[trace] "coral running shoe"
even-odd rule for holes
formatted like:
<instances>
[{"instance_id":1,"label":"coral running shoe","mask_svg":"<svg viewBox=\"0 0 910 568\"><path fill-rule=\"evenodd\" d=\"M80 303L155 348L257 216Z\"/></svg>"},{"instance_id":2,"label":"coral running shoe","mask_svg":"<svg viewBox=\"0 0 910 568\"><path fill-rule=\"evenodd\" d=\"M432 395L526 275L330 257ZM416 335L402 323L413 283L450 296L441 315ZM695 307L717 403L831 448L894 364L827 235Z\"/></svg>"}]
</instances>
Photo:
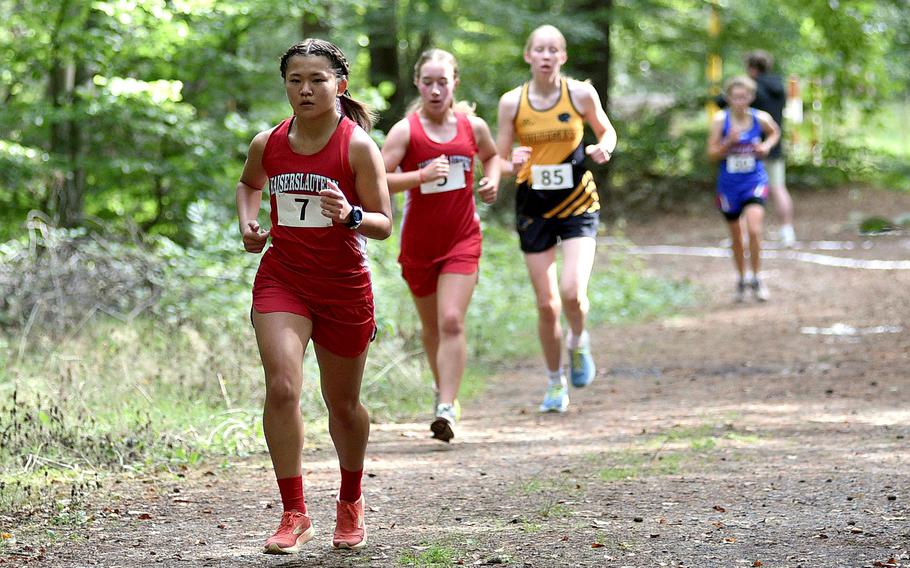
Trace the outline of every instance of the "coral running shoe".
<instances>
[{"instance_id":1,"label":"coral running shoe","mask_svg":"<svg viewBox=\"0 0 910 568\"><path fill-rule=\"evenodd\" d=\"M266 541L263 552L267 554L291 554L299 552L303 544L311 540L314 536L314 529L308 516L298 511L287 511L283 513L279 527L275 533Z\"/></svg>"},{"instance_id":2,"label":"coral running shoe","mask_svg":"<svg viewBox=\"0 0 910 568\"><path fill-rule=\"evenodd\" d=\"M337 549L358 549L366 546L366 531L364 517L364 498L362 494L356 502L346 502L336 498L336 525L333 538L333 546Z\"/></svg>"}]
</instances>

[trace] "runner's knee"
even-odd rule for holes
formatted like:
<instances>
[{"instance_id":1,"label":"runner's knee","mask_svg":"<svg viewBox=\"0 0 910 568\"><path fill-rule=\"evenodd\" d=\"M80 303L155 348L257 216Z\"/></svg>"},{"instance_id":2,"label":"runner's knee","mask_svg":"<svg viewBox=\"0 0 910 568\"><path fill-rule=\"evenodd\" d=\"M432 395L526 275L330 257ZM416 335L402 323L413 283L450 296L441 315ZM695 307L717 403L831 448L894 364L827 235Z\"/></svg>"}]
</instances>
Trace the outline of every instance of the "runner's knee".
<instances>
[{"instance_id":1,"label":"runner's knee","mask_svg":"<svg viewBox=\"0 0 910 568\"><path fill-rule=\"evenodd\" d=\"M338 400L326 400L327 408L331 419L341 426L344 427L355 424L359 420L362 406L358 398L345 398Z\"/></svg>"},{"instance_id":2,"label":"runner's knee","mask_svg":"<svg viewBox=\"0 0 910 568\"><path fill-rule=\"evenodd\" d=\"M266 406L275 409L281 409L290 406L298 407L300 398L300 390L296 385L296 378L290 375L279 375L270 377L266 391Z\"/></svg>"},{"instance_id":3,"label":"runner's knee","mask_svg":"<svg viewBox=\"0 0 910 568\"><path fill-rule=\"evenodd\" d=\"M567 293L562 296L562 301L565 311L569 313L574 313L583 310L586 306L587 303L585 298L581 296L577 288L572 291Z\"/></svg>"},{"instance_id":4,"label":"runner's knee","mask_svg":"<svg viewBox=\"0 0 910 568\"><path fill-rule=\"evenodd\" d=\"M440 320L439 326L441 335L448 336L454 336L464 334L464 320L460 313L455 312L443 314Z\"/></svg>"},{"instance_id":5,"label":"runner's knee","mask_svg":"<svg viewBox=\"0 0 910 568\"><path fill-rule=\"evenodd\" d=\"M543 322L556 322L559 318L561 310L561 303L559 299L554 298L547 301L538 301L538 305L539 319Z\"/></svg>"}]
</instances>

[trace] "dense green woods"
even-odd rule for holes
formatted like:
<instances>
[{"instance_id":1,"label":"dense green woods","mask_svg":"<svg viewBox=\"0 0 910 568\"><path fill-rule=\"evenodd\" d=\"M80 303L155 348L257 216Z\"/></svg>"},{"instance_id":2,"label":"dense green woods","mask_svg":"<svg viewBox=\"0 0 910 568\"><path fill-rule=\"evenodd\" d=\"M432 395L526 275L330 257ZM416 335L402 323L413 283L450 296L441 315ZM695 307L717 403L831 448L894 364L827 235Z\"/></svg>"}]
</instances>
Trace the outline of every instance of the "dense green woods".
<instances>
[{"instance_id":1,"label":"dense green woods","mask_svg":"<svg viewBox=\"0 0 910 568\"><path fill-rule=\"evenodd\" d=\"M19 235L28 210L44 211L54 225L166 235L187 244L190 234L189 205L198 200L229 206L233 186L251 136L287 114L276 59L289 44L307 35L326 36L341 45L353 63L352 91L381 111L377 137L396 120L415 93L410 84L413 61L425 48L438 45L454 52L461 61L461 98L476 102L481 115L493 121L498 95L527 77L521 51L527 31L545 21L563 29L569 41L569 74L592 80L609 102L621 139L608 201L616 206L663 201L694 183L705 184L710 177L702 157L705 60L714 51L724 58L726 75L741 71L740 54L747 49L767 48L780 60L780 72L819 80L825 135L838 144L849 111L878 109L905 91L909 77L910 9L904 1L811 1L804 4L715 2L721 21L719 37L709 37L707 24L713 3L693 0L514 2L456 2L435 0L295 2L188 0L50 1L0 0L0 53L4 62L0 69L0 239Z\"/></svg>"}]
</instances>

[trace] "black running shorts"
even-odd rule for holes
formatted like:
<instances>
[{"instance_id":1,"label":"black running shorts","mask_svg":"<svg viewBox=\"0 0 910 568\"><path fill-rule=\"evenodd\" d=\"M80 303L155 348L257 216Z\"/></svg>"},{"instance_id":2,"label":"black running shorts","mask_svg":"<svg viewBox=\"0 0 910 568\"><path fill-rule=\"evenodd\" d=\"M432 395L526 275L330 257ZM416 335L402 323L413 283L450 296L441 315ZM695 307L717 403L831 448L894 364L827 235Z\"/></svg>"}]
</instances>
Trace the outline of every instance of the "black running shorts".
<instances>
[{"instance_id":1,"label":"black running shorts","mask_svg":"<svg viewBox=\"0 0 910 568\"><path fill-rule=\"evenodd\" d=\"M517 218L517 229L520 241L521 250L526 253L536 253L545 251L556 245L560 241L580 237L596 237L599 223L599 212L594 212L563 218L553 218L531 217L519 214Z\"/></svg>"}]
</instances>

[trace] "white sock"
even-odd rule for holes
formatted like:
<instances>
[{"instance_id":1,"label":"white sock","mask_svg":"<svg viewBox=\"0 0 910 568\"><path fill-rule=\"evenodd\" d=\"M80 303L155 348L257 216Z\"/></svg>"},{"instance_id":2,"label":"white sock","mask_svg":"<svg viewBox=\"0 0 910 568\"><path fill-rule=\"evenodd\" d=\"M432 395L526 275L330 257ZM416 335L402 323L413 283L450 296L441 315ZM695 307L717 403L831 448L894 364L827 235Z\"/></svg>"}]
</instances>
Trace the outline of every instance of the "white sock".
<instances>
[{"instance_id":1,"label":"white sock","mask_svg":"<svg viewBox=\"0 0 910 568\"><path fill-rule=\"evenodd\" d=\"M585 329L580 336L576 336L569 330L567 337L567 347L570 349L575 350L583 346L587 346L589 342L589 334Z\"/></svg>"},{"instance_id":2,"label":"white sock","mask_svg":"<svg viewBox=\"0 0 910 568\"><path fill-rule=\"evenodd\" d=\"M549 386L552 386L556 384L560 384L563 386L567 386L567 382L566 378L561 369L557 369L559 370L553 371L547 370L547 374Z\"/></svg>"}]
</instances>

